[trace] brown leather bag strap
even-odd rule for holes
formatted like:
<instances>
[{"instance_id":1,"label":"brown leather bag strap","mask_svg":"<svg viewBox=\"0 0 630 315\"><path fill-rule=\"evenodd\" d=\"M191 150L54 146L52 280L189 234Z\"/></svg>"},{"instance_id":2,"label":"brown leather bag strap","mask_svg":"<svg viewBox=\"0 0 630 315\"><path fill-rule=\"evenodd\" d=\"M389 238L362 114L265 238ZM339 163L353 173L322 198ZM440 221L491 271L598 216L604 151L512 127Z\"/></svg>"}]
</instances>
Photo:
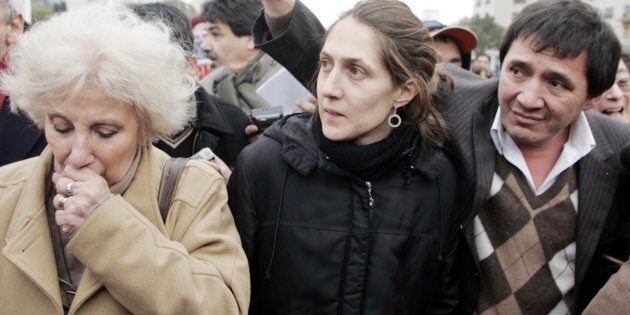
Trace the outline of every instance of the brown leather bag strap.
<instances>
[{"instance_id":1,"label":"brown leather bag strap","mask_svg":"<svg viewBox=\"0 0 630 315\"><path fill-rule=\"evenodd\" d=\"M189 159L187 158L172 158L167 161L163 170L159 191L158 199L158 203L163 222L165 222L167 217L178 182L181 174L185 165Z\"/></svg>"}]
</instances>

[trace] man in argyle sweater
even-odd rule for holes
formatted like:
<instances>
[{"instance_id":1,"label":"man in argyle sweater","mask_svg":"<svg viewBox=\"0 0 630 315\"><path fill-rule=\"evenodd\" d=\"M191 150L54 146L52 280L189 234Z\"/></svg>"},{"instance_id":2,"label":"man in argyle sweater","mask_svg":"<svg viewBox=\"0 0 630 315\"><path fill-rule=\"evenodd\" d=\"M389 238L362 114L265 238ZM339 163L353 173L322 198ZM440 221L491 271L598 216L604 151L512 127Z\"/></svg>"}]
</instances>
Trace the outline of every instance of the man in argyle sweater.
<instances>
[{"instance_id":1,"label":"man in argyle sweater","mask_svg":"<svg viewBox=\"0 0 630 315\"><path fill-rule=\"evenodd\" d=\"M594 102L613 84L620 54L620 44L611 29L591 6L580 1L564 0L543 0L527 6L516 16L504 36L500 51L501 71L499 80L482 80L453 67L445 66L455 78L455 92L444 97L445 114L462 160L463 189L460 202L471 210L465 213L462 226L468 246L462 253L462 313L499 314L571 314L580 313L617 267L607 256L627 261L629 249L630 178L620 163L620 150L630 139L630 127L589 110Z\"/></svg>"}]
</instances>

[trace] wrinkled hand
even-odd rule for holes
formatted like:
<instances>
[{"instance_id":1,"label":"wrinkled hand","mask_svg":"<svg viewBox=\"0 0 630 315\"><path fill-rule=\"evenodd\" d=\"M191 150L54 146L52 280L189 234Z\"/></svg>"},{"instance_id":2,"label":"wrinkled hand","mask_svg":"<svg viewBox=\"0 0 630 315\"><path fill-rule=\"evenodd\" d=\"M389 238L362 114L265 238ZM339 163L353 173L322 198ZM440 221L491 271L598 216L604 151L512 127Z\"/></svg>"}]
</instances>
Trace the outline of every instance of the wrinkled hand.
<instances>
[{"instance_id":1,"label":"wrinkled hand","mask_svg":"<svg viewBox=\"0 0 630 315\"><path fill-rule=\"evenodd\" d=\"M312 97L311 97L307 100L300 100L296 102L297 106L293 111L295 113L303 112L314 113L317 108L317 102L316 98Z\"/></svg>"},{"instance_id":2,"label":"wrinkled hand","mask_svg":"<svg viewBox=\"0 0 630 315\"><path fill-rule=\"evenodd\" d=\"M63 232L71 234L80 229L87 219L101 203L108 199L112 195L105 179L88 168L77 169L71 166L66 166L63 173L53 173L52 180L57 193L53 200L54 207L56 208L55 217L56 223L61 227ZM70 192L66 189L71 188ZM69 183L73 183L70 187Z\"/></svg>"},{"instance_id":3,"label":"wrinkled hand","mask_svg":"<svg viewBox=\"0 0 630 315\"><path fill-rule=\"evenodd\" d=\"M231 168L219 158L215 155L215 157L211 160L210 161L204 160L205 162L219 172L224 179L224 182L227 184L232 172Z\"/></svg>"},{"instance_id":4,"label":"wrinkled hand","mask_svg":"<svg viewBox=\"0 0 630 315\"><path fill-rule=\"evenodd\" d=\"M244 132L248 137L250 143L252 143L258 140L263 136L262 132L259 132L259 130L257 126L253 124L249 124L251 125L247 125Z\"/></svg>"}]
</instances>

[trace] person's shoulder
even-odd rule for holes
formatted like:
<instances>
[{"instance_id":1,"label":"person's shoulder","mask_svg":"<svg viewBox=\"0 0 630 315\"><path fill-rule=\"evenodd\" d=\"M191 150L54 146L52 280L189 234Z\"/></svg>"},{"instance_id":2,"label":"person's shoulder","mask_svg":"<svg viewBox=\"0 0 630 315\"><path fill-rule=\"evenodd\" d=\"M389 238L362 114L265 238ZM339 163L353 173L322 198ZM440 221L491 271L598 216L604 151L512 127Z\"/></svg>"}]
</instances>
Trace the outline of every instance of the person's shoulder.
<instances>
[{"instance_id":1,"label":"person's shoulder","mask_svg":"<svg viewBox=\"0 0 630 315\"><path fill-rule=\"evenodd\" d=\"M223 183L223 177L212 167L202 160L189 159L184 167L184 169L186 180L190 180L190 186L199 187L199 185L204 186L211 186L213 182L219 181L217 182Z\"/></svg>"},{"instance_id":2,"label":"person's shoulder","mask_svg":"<svg viewBox=\"0 0 630 315\"><path fill-rule=\"evenodd\" d=\"M443 63L439 65L453 78L453 88L448 87L444 89L441 95L440 107L445 111L454 113L458 115L469 116L470 112L479 110L489 100L497 95L498 83L498 78L486 79L482 78L471 72L451 64L445 64Z\"/></svg>"},{"instance_id":3,"label":"person's shoulder","mask_svg":"<svg viewBox=\"0 0 630 315\"><path fill-rule=\"evenodd\" d=\"M624 142L624 143L630 141L630 124L620 122L596 111L592 110L587 110L585 114L590 127L594 135L597 136L600 134L605 135L607 139Z\"/></svg>"},{"instance_id":4,"label":"person's shoulder","mask_svg":"<svg viewBox=\"0 0 630 315\"><path fill-rule=\"evenodd\" d=\"M282 148L282 143L277 139L268 135L263 135L262 137L246 146L241 152L240 157L245 161L250 161L247 163L255 162L259 162L264 159L268 159L269 158L277 153L279 154Z\"/></svg>"},{"instance_id":5,"label":"person's shoulder","mask_svg":"<svg viewBox=\"0 0 630 315\"><path fill-rule=\"evenodd\" d=\"M281 154L282 148L282 144L274 139L267 136L264 136L245 147L238 156L234 171L238 174L249 174L246 176L253 180L266 180L280 173L284 163Z\"/></svg>"},{"instance_id":6,"label":"person's shoulder","mask_svg":"<svg viewBox=\"0 0 630 315\"><path fill-rule=\"evenodd\" d=\"M280 119L265 131L265 135L276 140L277 141L282 143L289 142L296 142L304 144L306 140L311 138L312 132L312 113L298 113L285 116Z\"/></svg>"},{"instance_id":7,"label":"person's shoulder","mask_svg":"<svg viewBox=\"0 0 630 315\"><path fill-rule=\"evenodd\" d=\"M593 152L611 152L607 150L612 150L616 154L622 151L623 147L630 142L630 124L620 122L607 116L593 110L585 111L586 118L596 143L595 148Z\"/></svg>"},{"instance_id":8,"label":"person's shoulder","mask_svg":"<svg viewBox=\"0 0 630 315\"><path fill-rule=\"evenodd\" d=\"M262 70L257 77L259 78L255 83L256 87L258 87L266 82L277 73L284 68L282 65L265 52L261 52L261 56L259 60L258 59L259 66L258 68Z\"/></svg>"},{"instance_id":9,"label":"person's shoulder","mask_svg":"<svg viewBox=\"0 0 630 315\"><path fill-rule=\"evenodd\" d=\"M311 134L310 127L310 117L313 115L306 113L284 116L265 131L263 137L244 148L241 155L239 163L258 164L265 164L276 158L280 159L282 155L292 152L296 150L301 151L303 147L310 143Z\"/></svg>"},{"instance_id":10,"label":"person's shoulder","mask_svg":"<svg viewBox=\"0 0 630 315\"><path fill-rule=\"evenodd\" d=\"M223 178L212 167L208 165L204 162L200 160L188 159L184 167L184 170L191 170L194 172L208 173L210 176L210 178ZM170 157L169 155L160 149L154 146L151 146L148 151L152 156L151 158L159 165L163 168L167 161L175 158Z\"/></svg>"},{"instance_id":11,"label":"person's shoulder","mask_svg":"<svg viewBox=\"0 0 630 315\"><path fill-rule=\"evenodd\" d=\"M455 91L462 90L468 90L475 89L481 91L485 89L490 90L496 89L498 85L498 78L491 78L489 79L483 78L470 71L454 65L449 63L441 63L440 65L447 73L453 77L454 81Z\"/></svg>"},{"instance_id":12,"label":"person's shoulder","mask_svg":"<svg viewBox=\"0 0 630 315\"><path fill-rule=\"evenodd\" d=\"M448 142L438 144L434 147L430 148L425 147L420 139L418 141L417 145L420 150L415 154L413 159L414 167L422 173L428 178L436 178L446 172L455 173L455 162L457 158L452 148L452 143Z\"/></svg>"}]
</instances>

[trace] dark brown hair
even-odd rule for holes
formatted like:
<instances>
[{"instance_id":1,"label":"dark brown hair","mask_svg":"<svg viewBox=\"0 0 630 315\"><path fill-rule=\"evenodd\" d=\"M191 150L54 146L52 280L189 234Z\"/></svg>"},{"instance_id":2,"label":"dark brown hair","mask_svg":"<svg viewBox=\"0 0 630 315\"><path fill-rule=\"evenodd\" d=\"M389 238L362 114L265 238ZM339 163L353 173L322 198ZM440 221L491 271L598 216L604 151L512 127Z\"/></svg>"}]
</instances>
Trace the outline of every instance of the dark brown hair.
<instances>
[{"instance_id":1,"label":"dark brown hair","mask_svg":"<svg viewBox=\"0 0 630 315\"><path fill-rule=\"evenodd\" d=\"M407 105L402 107L400 113L403 119L403 123L417 126L424 143L429 148L434 148L448 138L446 123L436 107L435 100L433 78L436 73L437 54L434 48L431 36L418 17L414 15L407 5L397 0L367 0L358 2L353 8L341 15L340 20L349 17L373 29L379 42L383 61L396 86L401 86L410 79L416 87L418 93ZM335 24L329 28L328 33L334 28Z\"/></svg>"}]
</instances>

